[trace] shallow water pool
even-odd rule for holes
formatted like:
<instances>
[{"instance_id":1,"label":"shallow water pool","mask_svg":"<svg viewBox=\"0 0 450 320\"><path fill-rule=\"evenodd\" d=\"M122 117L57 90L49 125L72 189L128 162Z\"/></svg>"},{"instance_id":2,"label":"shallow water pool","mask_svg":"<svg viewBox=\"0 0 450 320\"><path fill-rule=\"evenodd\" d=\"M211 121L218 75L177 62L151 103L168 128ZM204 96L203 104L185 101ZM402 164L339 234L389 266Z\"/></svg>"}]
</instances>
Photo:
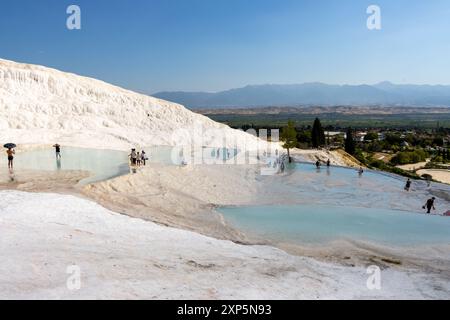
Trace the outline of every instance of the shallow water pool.
<instances>
[{"instance_id":1,"label":"shallow water pool","mask_svg":"<svg viewBox=\"0 0 450 320\"><path fill-rule=\"evenodd\" d=\"M91 173L89 177L80 181L81 185L107 180L130 173L128 152L109 150L89 149L70 147L62 147L61 152L61 159L56 159L55 148L37 149L16 154L14 161L14 168L16 172L21 170L54 171L68 170L79 171L87 171ZM237 150L229 149L201 148L197 148L188 154L180 148L176 148L167 146L154 146L152 147L144 148L150 163L159 163L167 165L181 165L184 159L189 163L195 159L196 163L200 164L212 160L221 162L231 159L237 154ZM6 167L6 162L0 164L1 167Z\"/></svg>"},{"instance_id":2,"label":"shallow water pool","mask_svg":"<svg viewBox=\"0 0 450 320\"><path fill-rule=\"evenodd\" d=\"M245 232L276 241L303 244L310 244L325 243L336 240L358 240L393 245L405 246L425 244L450 244L450 218L446 217L404 212L384 209L307 205L297 205L293 206L265 206L230 208L219 209L229 223Z\"/></svg>"},{"instance_id":3,"label":"shallow water pool","mask_svg":"<svg viewBox=\"0 0 450 320\"><path fill-rule=\"evenodd\" d=\"M291 200L287 203L300 204L313 204L335 206L376 208L385 209L402 210L412 212L423 212L422 207L428 198L433 195L437 197L436 205L439 215L450 209L450 201L441 195L450 195L450 186L433 182L429 187L425 181L413 181L411 191L407 193L404 189L407 179L400 176L387 174L382 172L367 170L361 175L354 169L336 167L316 169L312 164L294 164L288 167L287 175L279 178L273 185L273 189L280 194L285 194Z\"/></svg>"},{"instance_id":4,"label":"shallow water pool","mask_svg":"<svg viewBox=\"0 0 450 320\"><path fill-rule=\"evenodd\" d=\"M194 148L186 147L154 146L145 148L145 150L149 156L149 162L162 163L168 165L181 165L184 161L189 164L193 163L198 165L207 164L218 164L233 160L235 156L239 153L238 149L221 148L199 147Z\"/></svg>"},{"instance_id":5,"label":"shallow water pool","mask_svg":"<svg viewBox=\"0 0 450 320\"><path fill-rule=\"evenodd\" d=\"M303 163L288 165L286 175L269 178L271 182L272 198L264 203L277 204L264 206L223 208L219 210L230 224L250 234L268 239L302 244L321 243L342 239L362 240L380 243L404 245L431 243L450 245L450 217L425 215L422 207L428 198L437 193L450 194L449 186L434 183L429 186L424 181L414 181L411 193L404 190L406 179L402 177L368 170L361 175L354 169L336 167L316 169L314 165ZM450 203L446 199L437 197L435 213L441 214L450 209Z\"/></svg>"},{"instance_id":6,"label":"shallow water pool","mask_svg":"<svg viewBox=\"0 0 450 320\"><path fill-rule=\"evenodd\" d=\"M87 184L109 179L126 174L130 172L128 161L127 153L119 151L105 150L88 149L68 147L62 147L61 159L56 159L55 149L41 149L24 152L16 155L14 161L14 170L17 172L22 169L44 171L58 171L63 170L86 171L90 172L91 176L79 182L82 184Z\"/></svg>"}]
</instances>

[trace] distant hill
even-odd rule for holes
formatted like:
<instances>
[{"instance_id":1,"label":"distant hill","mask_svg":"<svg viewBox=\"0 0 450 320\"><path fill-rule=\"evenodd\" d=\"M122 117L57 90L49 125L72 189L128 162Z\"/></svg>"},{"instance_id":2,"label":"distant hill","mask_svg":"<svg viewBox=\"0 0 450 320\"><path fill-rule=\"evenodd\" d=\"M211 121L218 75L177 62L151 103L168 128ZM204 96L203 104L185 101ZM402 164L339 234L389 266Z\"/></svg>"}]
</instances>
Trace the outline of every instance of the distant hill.
<instances>
[{"instance_id":1,"label":"distant hill","mask_svg":"<svg viewBox=\"0 0 450 320\"><path fill-rule=\"evenodd\" d=\"M363 105L416 106L429 107L450 106L450 86L438 85L398 85L388 82L383 82L375 85L331 85L320 83L307 83L295 85L261 85L249 86L215 93L201 92L160 92L152 95L159 98L179 103L191 108L239 108L273 106L277 107L286 106L305 106L316 105L329 106L340 105L359 106Z\"/></svg>"}]
</instances>

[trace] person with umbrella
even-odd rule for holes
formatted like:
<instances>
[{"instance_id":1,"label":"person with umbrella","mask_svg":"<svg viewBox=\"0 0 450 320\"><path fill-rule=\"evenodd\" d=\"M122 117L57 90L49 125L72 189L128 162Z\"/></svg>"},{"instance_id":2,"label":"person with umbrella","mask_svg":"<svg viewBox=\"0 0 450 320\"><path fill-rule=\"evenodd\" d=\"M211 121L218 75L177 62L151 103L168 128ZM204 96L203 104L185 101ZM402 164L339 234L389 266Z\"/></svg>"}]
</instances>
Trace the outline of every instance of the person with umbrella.
<instances>
[{"instance_id":1,"label":"person with umbrella","mask_svg":"<svg viewBox=\"0 0 450 320\"><path fill-rule=\"evenodd\" d=\"M8 162L8 167L9 169L13 169L13 163L15 151L14 148L16 148L16 145L12 143L9 143L4 145L4 147L7 149L6 154L7 152Z\"/></svg>"}]
</instances>

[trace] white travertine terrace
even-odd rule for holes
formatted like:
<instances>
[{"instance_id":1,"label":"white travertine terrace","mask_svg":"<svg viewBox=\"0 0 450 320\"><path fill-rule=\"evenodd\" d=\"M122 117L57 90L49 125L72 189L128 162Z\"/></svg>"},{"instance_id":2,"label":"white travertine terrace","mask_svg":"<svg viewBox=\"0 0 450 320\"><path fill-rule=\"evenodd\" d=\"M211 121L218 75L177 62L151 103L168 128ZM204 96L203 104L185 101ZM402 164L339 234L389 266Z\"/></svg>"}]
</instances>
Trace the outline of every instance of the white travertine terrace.
<instances>
[{"instance_id":1,"label":"white travertine terrace","mask_svg":"<svg viewBox=\"0 0 450 320\"><path fill-rule=\"evenodd\" d=\"M235 144L242 149L254 150L263 142L246 133L215 122L204 116L192 112L180 105L123 89L105 82L40 66L19 63L0 59L0 141L29 145L58 143L72 146L122 150L127 150L134 145L144 146L165 145L186 145L193 141L196 146L222 146L224 136L226 145L232 148Z\"/></svg>"}]
</instances>

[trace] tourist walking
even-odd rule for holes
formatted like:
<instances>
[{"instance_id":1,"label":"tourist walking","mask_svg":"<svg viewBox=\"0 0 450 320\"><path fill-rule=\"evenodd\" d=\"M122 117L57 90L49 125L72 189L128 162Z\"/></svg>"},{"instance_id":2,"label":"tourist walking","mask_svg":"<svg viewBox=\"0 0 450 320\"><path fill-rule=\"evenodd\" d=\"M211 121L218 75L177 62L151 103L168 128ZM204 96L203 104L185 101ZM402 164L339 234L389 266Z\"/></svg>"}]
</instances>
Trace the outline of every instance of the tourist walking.
<instances>
[{"instance_id":1,"label":"tourist walking","mask_svg":"<svg viewBox=\"0 0 450 320\"><path fill-rule=\"evenodd\" d=\"M430 198L432 199L428 199L426 203L423 207L423 209L427 209L427 214L430 214L431 212L431 210L436 210L434 205L435 203L436 198L434 197Z\"/></svg>"},{"instance_id":2,"label":"tourist walking","mask_svg":"<svg viewBox=\"0 0 450 320\"><path fill-rule=\"evenodd\" d=\"M412 182L409 178L407 181L404 189L409 192L411 188Z\"/></svg>"}]
</instances>

